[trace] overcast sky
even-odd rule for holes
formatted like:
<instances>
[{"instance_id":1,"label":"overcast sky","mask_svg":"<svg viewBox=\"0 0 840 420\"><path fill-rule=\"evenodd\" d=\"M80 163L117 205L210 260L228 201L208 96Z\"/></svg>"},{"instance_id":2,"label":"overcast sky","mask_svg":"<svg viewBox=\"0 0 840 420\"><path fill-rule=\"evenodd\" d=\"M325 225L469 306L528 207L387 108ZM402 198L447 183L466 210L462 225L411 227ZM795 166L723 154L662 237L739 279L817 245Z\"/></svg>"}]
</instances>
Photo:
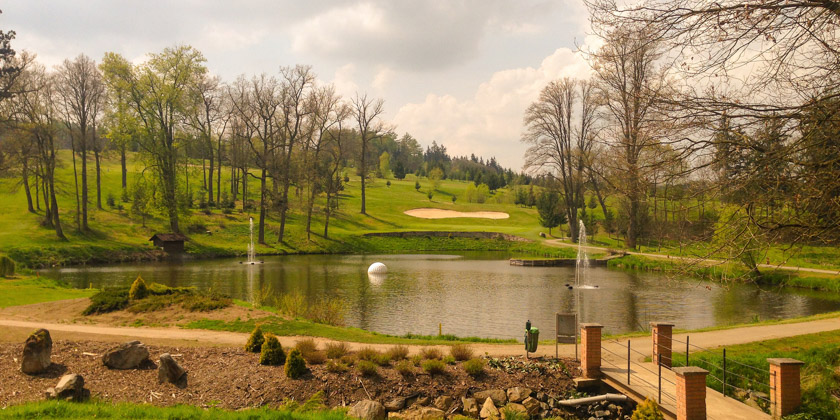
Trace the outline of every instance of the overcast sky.
<instances>
[{"instance_id":1,"label":"overcast sky","mask_svg":"<svg viewBox=\"0 0 840 420\"><path fill-rule=\"evenodd\" d=\"M98 61L106 51L116 51L136 62L143 62L145 54L178 44L190 44L205 54L210 71L229 81L241 74L276 73L281 65L310 64L321 81L335 84L339 92L350 98L357 90L384 98L386 105L385 119L395 125L398 135L408 131L425 146L434 140L445 145L452 155L494 156L504 165L520 170L526 147L520 141L523 111L548 81L565 76L585 77L589 72L587 63L575 52L586 36L586 10L579 0L509 0L417 1L401 0L220 1L4 0L0 17L0 28L18 32L12 47L37 53L40 62L49 66L84 52Z\"/></svg>"}]
</instances>

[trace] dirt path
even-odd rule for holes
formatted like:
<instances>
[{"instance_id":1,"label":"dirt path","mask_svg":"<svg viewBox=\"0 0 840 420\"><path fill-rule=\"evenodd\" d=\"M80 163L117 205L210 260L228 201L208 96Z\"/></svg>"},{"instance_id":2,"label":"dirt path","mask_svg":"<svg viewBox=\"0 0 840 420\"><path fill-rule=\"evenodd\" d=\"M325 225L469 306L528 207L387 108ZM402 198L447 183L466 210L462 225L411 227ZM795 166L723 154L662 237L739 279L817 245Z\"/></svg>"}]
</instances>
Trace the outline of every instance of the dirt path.
<instances>
[{"instance_id":1,"label":"dirt path","mask_svg":"<svg viewBox=\"0 0 840 420\"><path fill-rule=\"evenodd\" d=\"M673 256L662 254L649 253L630 251L623 251L630 255L635 255L659 259L668 259L710 265L722 264L724 261L712 259L705 259L696 257ZM786 265L781 264L777 265L771 264L758 264L758 268L779 269L793 271L835 275L840 275L840 270L819 269ZM556 247L570 247L577 248L578 245L561 241L560 239L544 240L545 245ZM592 246L585 246L586 251L591 252L608 253L608 248Z\"/></svg>"}]
</instances>

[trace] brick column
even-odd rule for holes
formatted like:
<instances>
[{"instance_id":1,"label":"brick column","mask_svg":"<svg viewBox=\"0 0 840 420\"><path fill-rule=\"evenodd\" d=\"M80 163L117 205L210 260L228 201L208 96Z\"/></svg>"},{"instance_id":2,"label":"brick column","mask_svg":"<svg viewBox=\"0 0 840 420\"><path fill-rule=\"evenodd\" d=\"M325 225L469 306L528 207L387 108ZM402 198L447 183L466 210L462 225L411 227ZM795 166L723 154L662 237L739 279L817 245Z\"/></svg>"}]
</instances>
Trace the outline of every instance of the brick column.
<instances>
[{"instance_id":1,"label":"brick column","mask_svg":"<svg viewBox=\"0 0 840 420\"><path fill-rule=\"evenodd\" d=\"M602 325L593 323L580 323L581 333L581 342L582 346L581 359L581 368L585 378L597 378L601 377L601 345Z\"/></svg>"},{"instance_id":2,"label":"brick column","mask_svg":"<svg viewBox=\"0 0 840 420\"><path fill-rule=\"evenodd\" d=\"M793 412L801 403L800 367L805 363L794 359L784 358L770 358L766 360L770 363L770 384L772 388L770 393L771 405L771 413L775 418L779 418Z\"/></svg>"},{"instance_id":3,"label":"brick column","mask_svg":"<svg viewBox=\"0 0 840 420\"><path fill-rule=\"evenodd\" d=\"M658 322L651 322L652 346L652 361L656 364L658 355L661 355L661 365L670 369L672 366L672 332L674 324L672 323Z\"/></svg>"},{"instance_id":4,"label":"brick column","mask_svg":"<svg viewBox=\"0 0 840 420\"><path fill-rule=\"evenodd\" d=\"M690 367L680 367L672 369L676 375L676 389L677 411L676 409L677 420L704 420L707 418L706 413L706 378L708 371L698 367L688 366Z\"/></svg>"}]
</instances>

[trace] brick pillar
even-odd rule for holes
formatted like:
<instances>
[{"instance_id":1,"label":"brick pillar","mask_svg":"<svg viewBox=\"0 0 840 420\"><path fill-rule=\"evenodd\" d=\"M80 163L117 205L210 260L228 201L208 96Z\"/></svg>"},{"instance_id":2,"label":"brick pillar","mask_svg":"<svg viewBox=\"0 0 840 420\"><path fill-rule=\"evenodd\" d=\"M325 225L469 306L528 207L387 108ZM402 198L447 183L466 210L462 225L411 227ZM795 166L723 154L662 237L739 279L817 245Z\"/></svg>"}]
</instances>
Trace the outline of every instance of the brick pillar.
<instances>
[{"instance_id":1,"label":"brick pillar","mask_svg":"<svg viewBox=\"0 0 840 420\"><path fill-rule=\"evenodd\" d=\"M580 323L581 333L581 342L582 346L581 359L581 369L585 378L597 378L601 377L601 343L602 325L593 323Z\"/></svg>"},{"instance_id":2,"label":"brick pillar","mask_svg":"<svg viewBox=\"0 0 840 420\"><path fill-rule=\"evenodd\" d=\"M771 413L775 418L779 418L793 412L801 403L800 367L805 363L794 359L784 358L770 358L766 360L770 363L770 384L772 388L770 393L771 405Z\"/></svg>"},{"instance_id":3,"label":"brick pillar","mask_svg":"<svg viewBox=\"0 0 840 420\"><path fill-rule=\"evenodd\" d=\"M652 361L656 364L658 355L661 355L661 365L670 369L672 366L672 332L674 324L672 323L658 322L651 322L652 346Z\"/></svg>"},{"instance_id":4,"label":"brick pillar","mask_svg":"<svg viewBox=\"0 0 840 420\"><path fill-rule=\"evenodd\" d=\"M676 373L676 380L677 420L704 420L707 418L706 413L706 378L708 371L698 367L688 366L690 367L680 367L671 369Z\"/></svg>"}]
</instances>

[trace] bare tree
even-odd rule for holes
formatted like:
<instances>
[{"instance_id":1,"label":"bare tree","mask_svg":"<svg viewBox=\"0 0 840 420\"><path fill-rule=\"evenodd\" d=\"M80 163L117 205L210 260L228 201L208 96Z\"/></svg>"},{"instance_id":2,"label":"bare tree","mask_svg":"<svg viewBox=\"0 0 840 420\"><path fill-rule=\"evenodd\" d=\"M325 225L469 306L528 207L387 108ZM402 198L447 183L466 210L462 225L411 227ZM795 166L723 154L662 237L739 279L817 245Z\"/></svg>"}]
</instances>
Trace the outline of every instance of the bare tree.
<instances>
[{"instance_id":1,"label":"bare tree","mask_svg":"<svg viewBox=\"0 0 840 420\"><path fill-rule=\"evenodd\" d=\"M337 107L335 112L336 128L327 132L330 137L328 150L330 151L326 164L329 169L325 179L324 187L326 196L324 233L324 237L328 238L328 231L330 218L333 213L338 207L338 195L343 187L343 181L341 177L341 173L342 163L346 157L347 149L345 139L347 136L343 127L344 122L348 120L353 113L352 107L343 101Z\"/></svg>"},{"instance_id":2,"label":"bare tree","mask_svg":"<svg viewBox=\"0 0 840 420\"><path fill-rule=\"evenodd\" d=\"M368 148L373 140L382 137L387 131L385 126L380 117L384 111L384 101L381 99L369 99L367 94L360 95L357 93L352 102L354 110L354 115L359 131L358 133L361 147L359 163L360 163L361 183L361 214L366 214L366 178L368 173L367 164L367 160Z\"/></svg>"},{"instance_id":3,"label":"bare tree","mask_svg":"<svg viewBox=\"0 0 840 420\"><path fill-rule=\"evenodd\" d=\"M339 119L343 119L347 117L346 113L341 112L343 107L340 96L336 94L334 86L328 85L317 89L313 94L313 112L310 119L314 127L311 131L308 147L312 154L311 165L305 165L305 171L307 175L310 190L308 196L306 230L308 239L310 240L313 209L316 197L324 183L324 178L330 174L328 162L321 159L321 151L328 146L330 141L334 139L330 132L334 126L340 123Z\"/></svg>"},{"instance_id":4,"label":"bare tree","mask_svg":"<svg viewBox=\"0 0 840 420\"><path fill-rule=\"evenodd\" d=\"M209 161L209 178L205 172L204 176L209 205L213 207L215 198L213 184L213 178L216 162L214 154L214 129L219 128L223 131L226 127L225 111L222 105L223 98L220 77L205 75L196 81L192 88L191 96L195 101L187 120L188 124L197 131L200 142L200 149L203 160ZM215 134L220 140L224 133L220 132ZM221 172L221 165L218 170Z\"/></svg>"}]
</instances>

